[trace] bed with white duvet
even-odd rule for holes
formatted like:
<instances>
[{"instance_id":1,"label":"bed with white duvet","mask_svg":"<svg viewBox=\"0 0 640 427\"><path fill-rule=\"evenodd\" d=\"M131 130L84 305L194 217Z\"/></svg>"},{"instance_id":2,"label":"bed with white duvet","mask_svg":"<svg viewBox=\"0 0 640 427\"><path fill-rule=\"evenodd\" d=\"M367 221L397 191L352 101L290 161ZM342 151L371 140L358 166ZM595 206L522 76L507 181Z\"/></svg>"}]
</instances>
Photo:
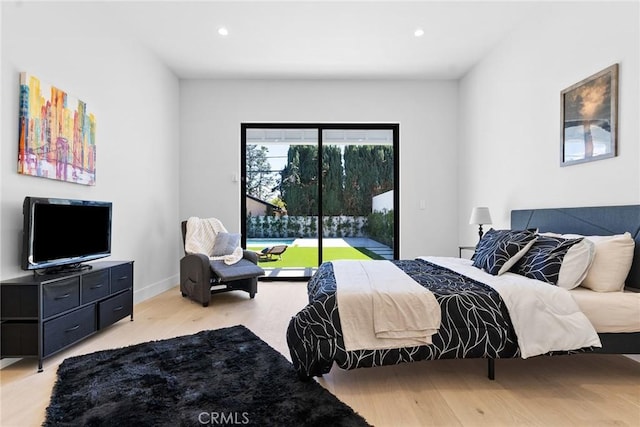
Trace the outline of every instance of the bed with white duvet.
<instances>
[{"instance_id":1,"label":"bed with white duvet","mask_svg":"<svg viewBox=\"0 0 640 427\"><path fill-rule=\"evenodd\" d=\"M550 209L512 211L512 230L489 230L478 245L472 260L446 257L421 257L410 260L378 261L344 261L323 263L308 283L309 304L290 320L287 339L293 364L302 380L328 373L334 364L345 370L434 359L481 358L489 359L489 378L493 377L494 359L587 352L640 353L640 293L635 293L639 272L640 205L613 207Z\"/></svg>"}]
</instances>

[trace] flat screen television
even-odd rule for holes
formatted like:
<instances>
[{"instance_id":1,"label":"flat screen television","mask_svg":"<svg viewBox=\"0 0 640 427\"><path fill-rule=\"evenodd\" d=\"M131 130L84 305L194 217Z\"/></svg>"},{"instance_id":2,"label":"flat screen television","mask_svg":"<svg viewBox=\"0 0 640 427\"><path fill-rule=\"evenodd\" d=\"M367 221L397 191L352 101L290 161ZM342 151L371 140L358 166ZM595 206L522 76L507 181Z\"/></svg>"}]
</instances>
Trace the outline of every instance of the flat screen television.
<instances>
[{"instance_id":1,"label":"flat screen television","mask_svg":"<svg viewBox=\"0 0 640 427\"><path fill-rule=\"evenodd\" d=\"M103 258L111 255L112 202L35 197L28 196L23 201L23 217L24 221L23 232L22 267L25 270L47 269L48 271L59 269L80 268L82 262Z\"/></svg>"}]
</instances>

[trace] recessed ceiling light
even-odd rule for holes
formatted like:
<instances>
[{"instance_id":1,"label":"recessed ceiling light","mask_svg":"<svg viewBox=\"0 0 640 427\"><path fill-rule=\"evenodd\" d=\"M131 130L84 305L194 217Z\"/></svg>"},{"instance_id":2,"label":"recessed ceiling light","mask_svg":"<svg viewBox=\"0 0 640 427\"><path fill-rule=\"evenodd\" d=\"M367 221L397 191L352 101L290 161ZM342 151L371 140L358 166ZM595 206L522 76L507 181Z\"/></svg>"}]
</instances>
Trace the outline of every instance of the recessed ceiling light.
<instances>
[{"instance_id":1,"label":"recessed ceiling light","mask_svg":"<svg viewBox=\"0 0 640 427\"><path fill-rule=\"evenodd\" d=\"M419 28L414 31L414 36L416 37L420 37L424 35L424 30L421 28Z\"/></svg>"},{"instance_id":2,"label":"recessed ceiling light","mask_svg":"<svg viewBox=\"0 0 640 427\"><path fill-rule=\"evenodd\" d=\"M227 28L225 27L220 27L218 30L218 34L222 36L227 36L229 33Z\"/></svg>"}]
</instances>

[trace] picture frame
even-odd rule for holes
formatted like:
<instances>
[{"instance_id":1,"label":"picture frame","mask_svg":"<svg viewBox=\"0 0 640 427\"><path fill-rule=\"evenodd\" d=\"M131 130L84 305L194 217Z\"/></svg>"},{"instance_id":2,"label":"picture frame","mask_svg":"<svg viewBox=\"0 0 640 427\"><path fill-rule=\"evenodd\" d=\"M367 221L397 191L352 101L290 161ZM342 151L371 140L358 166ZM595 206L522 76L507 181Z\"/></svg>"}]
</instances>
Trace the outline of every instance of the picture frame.
<instances>
[{"instance_id":1,"label":"picture frame","mask_svg":"<svg viewBox=\"0 0 640 427\"><path fill-rule=\"evenodd\" d=\"M560 160L561 166L565 166L583 163L615 157L618 151L617 142L618 64L616 63L593 75L561 91L561 131Z\"/></svg>"},{"instance_id":2,"label":"picture frame","mask_svg":"<svg viewBox=\"0 0 640 427\"><path fill-rule=\"evenodd\" d=\"M96 181L96 119L94 114L88 111L86 103L74 97L65 91L42 80L30 73L22 72L20 76L18 163L17 173L85 185L94 186Z\"/></svg>"}]
</instances>

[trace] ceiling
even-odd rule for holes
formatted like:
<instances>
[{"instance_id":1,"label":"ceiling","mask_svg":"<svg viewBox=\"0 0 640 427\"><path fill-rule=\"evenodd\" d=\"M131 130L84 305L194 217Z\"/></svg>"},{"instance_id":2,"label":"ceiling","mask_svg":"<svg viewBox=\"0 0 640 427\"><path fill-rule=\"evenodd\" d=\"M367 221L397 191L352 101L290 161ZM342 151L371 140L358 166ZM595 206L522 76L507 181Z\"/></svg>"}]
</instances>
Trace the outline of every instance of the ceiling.
<instances>
[{"instance_id":1,"label":"ceiling","mask_svg":"<svg viewBox=\"0 0 640 427\"><path fill-rule=\"evenodd\" d=\"M435 1L350 1L119 1L103 4L116 19L111 24L133 36L150 49L180 78L341 79L456 79L462 76L518 25L539 11L543 2ZM228 29L228 36L218 35L218 29L223 26ZM425 31L422 37L413 36L418 27Z\"/></svg>"}]
</instances>

